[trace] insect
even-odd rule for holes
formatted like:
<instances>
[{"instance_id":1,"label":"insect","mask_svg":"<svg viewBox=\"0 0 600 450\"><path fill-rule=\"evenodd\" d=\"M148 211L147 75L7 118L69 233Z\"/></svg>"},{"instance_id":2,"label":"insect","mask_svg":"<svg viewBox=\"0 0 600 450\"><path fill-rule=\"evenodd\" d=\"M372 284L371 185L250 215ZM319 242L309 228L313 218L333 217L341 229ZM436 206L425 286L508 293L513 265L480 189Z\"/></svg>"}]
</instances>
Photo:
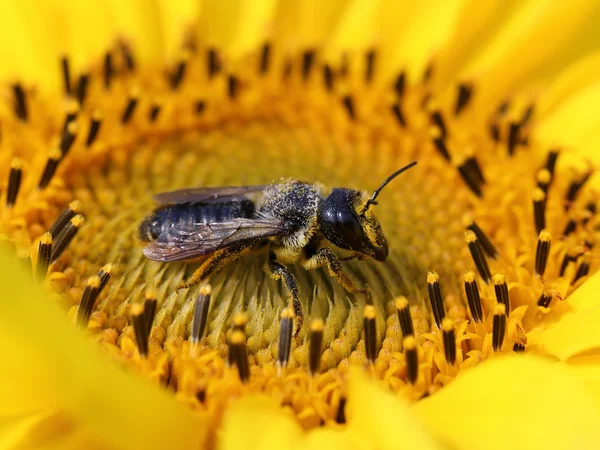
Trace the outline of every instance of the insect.
<instances>
[{"instance_id":1,"label":"insect","mask_svg":"<svg viewBox=\"0 0 600 450\"><path fill-rule=\"evenodd\" d=\"M283 281L292 302L297 321L295 335L302 326L303 316L297 280L285 265L298 262L307 270L327 266L329 271L348 292L368 294L368 289L358 289L339 264L341 260L373 258L384 262L388 255L388 245L373 208L382 189L398 175L417 164L416 160L393 173L369 196L364 192L346 188L333 188L326 197L320 184L288 179L273 184L252 186L193 188L158 194L154 198L161 205L142 221L139 227L139 237L147 243L142 252L150 260L165 262L206 258L188 281L179 285L177 289L190 287L208 278L236 259L265 247L269 249L268 268L273 277ZM344 258L339 258L330 247L335 247L351 252Z\"/></svg>"}]
</instances>

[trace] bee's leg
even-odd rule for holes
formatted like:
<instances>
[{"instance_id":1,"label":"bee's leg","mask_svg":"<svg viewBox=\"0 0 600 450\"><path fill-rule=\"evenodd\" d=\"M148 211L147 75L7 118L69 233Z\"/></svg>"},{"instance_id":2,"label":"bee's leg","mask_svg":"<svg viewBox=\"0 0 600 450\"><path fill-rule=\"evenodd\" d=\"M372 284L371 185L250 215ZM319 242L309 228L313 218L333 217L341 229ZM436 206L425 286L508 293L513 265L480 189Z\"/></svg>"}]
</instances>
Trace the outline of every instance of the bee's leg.
<instances>
[{"instance_id":1,"label":"bee's leg","mask_svg":"<svg viewBox=\"0 0 600 450\"><path fill-rule=\"evenodd\" d=\"M279 279L283 281L292 299L294 312L296 317L296 325L294 333L294 337L297 337L302 327L304 318L301 304L299 298L299 290L297 281L293 274L288 270L286 266L277 261L274 251L269 253L269 269L274 279Z\"/></svg>"},{"instance_id":2,"label":"bee's leg","mask_svg":"<svg viewBox=\"0 0 600 450\"><path fill-rule=\"evenodd\" d=\"M229 264L250 251L255 245L240 245L216 251L204 261L188 280L179 284L176 289L185 289L193 286L208 278L211 275L219 271Z\"/></svg>"},{"instance_id":3,"label":"bee's leg","mask_svg":"<svg viewBox=\"0 0 600 450\"><path fill-rule=\"evenodd\" d=\"M304 261L301 265L308 270L312 270L327 265L330 273L342 286L347 292L364 294L368 304L372 304L371 292L369 288L360 289L355 286L351 279L343 270L338 257L328 248L320 248L309 258Z\"/></svg>"}]
</instances>

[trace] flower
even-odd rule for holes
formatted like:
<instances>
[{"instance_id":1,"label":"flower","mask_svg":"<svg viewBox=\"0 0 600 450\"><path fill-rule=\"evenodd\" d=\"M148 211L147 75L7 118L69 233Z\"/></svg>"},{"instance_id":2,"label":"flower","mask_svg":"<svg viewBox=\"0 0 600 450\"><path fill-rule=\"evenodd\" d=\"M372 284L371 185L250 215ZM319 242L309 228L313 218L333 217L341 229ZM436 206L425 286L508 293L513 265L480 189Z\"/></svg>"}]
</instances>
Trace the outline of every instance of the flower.
<instances>
[{"instance_id":1,"label":"flower","mask_svg":"<svg viewBox=\"0 0 600 450\"><path fill-rule=\"evenodd\" d=\"M273 2L179 2L41 5L38 14L27 13L27 6L3 6L9 58L3 68L8 100L0 111L2 134L0 161L7 179L1 214L3 310L1 316L6 366L2 377L4 446L147 448L217 446L222 448L307 446L440 448L504 448L515 438L526 448L597 443L599 318L596 238L598 230L595 162L598 49L594 35L600 10L593 0L567 4L532 1L512 5L466 1L411 5L369 1L333 2L324 4ZM392 172L414 159L419 165L384 187L375 204L356 204L378 216L391 250L385 263L358 259L339 264L328 255L323 268L307 271L291 264L263 270L268 258L263 251L245 255L198 285L177 290L198 269L198 262L157 264L141 252L157 232L146 218L154 209L153 193L197 186L260 185L288 175L321 185L374 191ZM299 288L300 308L288 308L290 292L268 272ZM307 320L292 338L302 313Z\"/></svg>"}]
</instances>

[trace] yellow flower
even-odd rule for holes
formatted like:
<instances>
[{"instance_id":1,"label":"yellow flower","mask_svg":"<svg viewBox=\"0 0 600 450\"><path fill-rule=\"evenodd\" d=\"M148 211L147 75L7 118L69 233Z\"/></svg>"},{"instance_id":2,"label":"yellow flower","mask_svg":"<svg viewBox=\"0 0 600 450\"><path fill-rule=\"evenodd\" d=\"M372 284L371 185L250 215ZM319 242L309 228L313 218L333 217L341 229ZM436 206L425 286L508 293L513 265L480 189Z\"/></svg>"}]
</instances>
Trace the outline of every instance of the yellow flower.
<instances>
[{"instance_id":1,"label":"yellow flower","mask_svg":"<svg viewBox=\"0 0 600 450\"><path fill-rule=\"evenodd\" d=\"M374 448L593 448L600 438L600 318L598 258L597 165L600 47L600 6L593 0L512 2L463 0L410 2L343 0L325 2L249 1L65 1L59 5L30 0L1 6L4 96L0 112L0 193L0 332L4 355L0 381L0 447L5 448ZM309 271L288 265L300 293L300 310L289 308L289 292L265 271L266 252L247 255L192 288L176 290L198 267L198 262L161 264L147 259L141 251L154 231L142 220L154 210L154 193L190 187L265 184L284 176L372 193L389 174L413 160L419 164L388 185L370 208L381 223L391 251L385 263L363 260L335 264ZM306 319L297 337L290 337L302 311Z\"/></svg>"}]
</instances>

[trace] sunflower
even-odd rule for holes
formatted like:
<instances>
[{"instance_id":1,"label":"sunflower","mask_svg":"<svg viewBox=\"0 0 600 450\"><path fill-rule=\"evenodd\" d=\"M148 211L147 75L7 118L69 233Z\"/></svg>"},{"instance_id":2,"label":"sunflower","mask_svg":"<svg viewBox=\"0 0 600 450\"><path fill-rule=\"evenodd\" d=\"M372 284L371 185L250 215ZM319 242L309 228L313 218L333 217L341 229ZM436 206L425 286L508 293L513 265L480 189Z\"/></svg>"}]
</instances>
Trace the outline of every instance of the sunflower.
<instances>
[{"instance_id":1,"label":"sunflower","mask_svg":"<svg viewBox=\"0 0 600 450\"><path fill-rule=\"evenodd\" d=\"M451 2L333 1L329 2L245 1L68 2L58 5L32 1L2 6L4 100L0 107L1 218L0 223L0 328L4 360L1 373L0 442L3 448L438 448L593 448L600 439L600 362L597 185L599 30L600 8L596 1ZM156 207L153 194L201 186L260 185L291 177L319 185L374 192L391 173L415 159L419 164L384 187L372 207L390 245L386 261L346 260L344 251L333 249L343 261L307 271L291 263L279 277L296 280L301 310L291 308L290 290L269 272L266 252L248 253L198 284L179 289L203 261L159 263L144 257L144 220Z\"/></svg>"}]
</instances>

